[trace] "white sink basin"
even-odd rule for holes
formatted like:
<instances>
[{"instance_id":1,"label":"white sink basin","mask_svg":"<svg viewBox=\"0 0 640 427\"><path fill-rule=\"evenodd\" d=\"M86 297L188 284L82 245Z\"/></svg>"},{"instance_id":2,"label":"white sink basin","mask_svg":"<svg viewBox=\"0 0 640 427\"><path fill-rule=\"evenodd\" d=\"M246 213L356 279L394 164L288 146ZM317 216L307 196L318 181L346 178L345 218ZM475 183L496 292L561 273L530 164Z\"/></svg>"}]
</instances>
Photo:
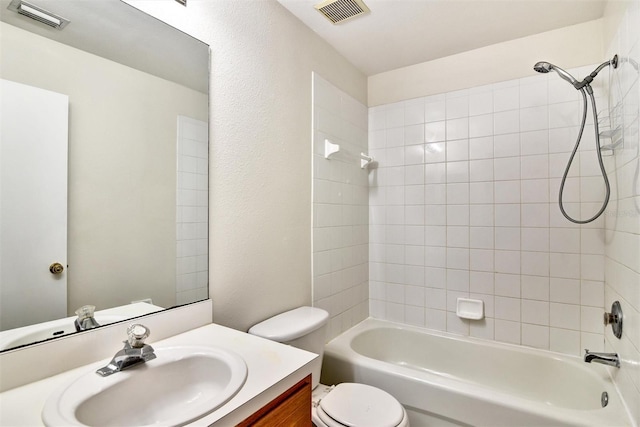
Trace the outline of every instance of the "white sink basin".
<instances>
[{"instance_id":1,"label":"white sink basin","mask_svg":"<svg viewBox=\"0 0 640 427\"><path fill-rule=\"evenodd\" d=\"M83 375L51 395L43 408L42 419L47 426L179 426L193 421L215 410L232 398L245 382L247 370L244 360L236 354L221 348L194 346L155 348L156 359L106 377L101 377L93 370Z\"/></svg>"}]
</instances>

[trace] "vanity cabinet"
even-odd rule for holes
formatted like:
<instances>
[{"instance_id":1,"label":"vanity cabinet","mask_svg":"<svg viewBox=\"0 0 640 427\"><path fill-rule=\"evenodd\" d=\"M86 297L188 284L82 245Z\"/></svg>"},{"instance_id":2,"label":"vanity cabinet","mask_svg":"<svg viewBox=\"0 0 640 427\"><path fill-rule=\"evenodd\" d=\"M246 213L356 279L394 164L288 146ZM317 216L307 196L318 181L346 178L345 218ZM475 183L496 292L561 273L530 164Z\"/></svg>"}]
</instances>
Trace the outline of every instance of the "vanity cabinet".
<instances>
[{"instance_id":1,"label":"vanity cabinet","mask_svg":"<svg viewBox=\"0 0 640 427\"><path fill-rule=\"evenodd\" d=\"M310 375L305 378L274 399L262 408L239 424L240 427L272 427L276 426L281 427L311 427L311 377Z\"/></svg>"}]
</instances>

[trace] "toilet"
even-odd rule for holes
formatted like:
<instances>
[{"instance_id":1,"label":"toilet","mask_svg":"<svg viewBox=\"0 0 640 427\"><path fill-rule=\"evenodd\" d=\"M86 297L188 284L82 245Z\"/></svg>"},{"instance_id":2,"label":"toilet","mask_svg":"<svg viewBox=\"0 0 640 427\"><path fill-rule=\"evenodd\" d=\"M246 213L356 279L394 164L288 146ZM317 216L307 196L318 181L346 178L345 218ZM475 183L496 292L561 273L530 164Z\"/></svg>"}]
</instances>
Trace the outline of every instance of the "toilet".
<instances>
[{"instance_id":1,"label":"toilet","mask_svg":"<svg viewBox=\"0 0 640 427\"><path fill-rule=\"evenodd\" d=\"M248 330L250 334L289 345L318 354L320 357L316 360L312 370L312 421L316 427L409 427L409 422L405 409L393 396L382 390L368 385L355 383L343 383L333 386L319 384L324 349L325 331L329 316L325 310L312 307L300 307L275 316L255 325Z\"/></svg>"}]
</instances>

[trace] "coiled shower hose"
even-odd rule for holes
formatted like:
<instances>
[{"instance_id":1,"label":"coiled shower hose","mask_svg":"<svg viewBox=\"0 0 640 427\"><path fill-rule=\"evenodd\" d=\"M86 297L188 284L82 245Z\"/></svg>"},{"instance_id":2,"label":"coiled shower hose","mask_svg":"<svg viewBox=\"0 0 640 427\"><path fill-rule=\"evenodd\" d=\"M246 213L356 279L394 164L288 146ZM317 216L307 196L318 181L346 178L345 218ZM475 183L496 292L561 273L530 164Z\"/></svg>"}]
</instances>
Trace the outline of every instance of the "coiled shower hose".
<instances>
[{"instance_id":1,"label":"coiled shower hose","mask_svg":"<svg viewBox=\"0 0 640 427\"><path fill-rule=\"evenodd\" d=\"M609 182L602 158L596 104L591 85L587 85L580 89L583 100L583 112L581 125L576 142L564 172L560 186L559 195L559 205L561 212L565 218L574 223L579 224L586 224L593 221L602 215L606 208L610 197L610 186ZM564 208L563 201L563 194L566 181L568 174L580 144L586 123L587 111L587 100L585 90L589 95L593 112L597 157L601 173L604 181L606 194L604 201L599 211L592 217L586 220L577 220L568 215Z\"/></svg>"}]
</instances>

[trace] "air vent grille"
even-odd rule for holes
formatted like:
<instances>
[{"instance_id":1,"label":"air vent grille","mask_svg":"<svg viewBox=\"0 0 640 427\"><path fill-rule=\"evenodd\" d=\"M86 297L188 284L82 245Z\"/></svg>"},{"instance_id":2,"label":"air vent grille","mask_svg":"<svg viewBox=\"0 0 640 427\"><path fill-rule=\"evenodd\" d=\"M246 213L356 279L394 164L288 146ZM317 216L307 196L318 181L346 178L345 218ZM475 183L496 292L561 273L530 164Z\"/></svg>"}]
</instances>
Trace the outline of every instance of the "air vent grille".
<instances>
[{"instance_id":1,"label":"air vent grille","mask_svg":"<svg viewBox=\"0 0 640 427\"><path fill-rule=\"evenodd\" d=\"M364 14L370 12L369 8L360 0L328 0L314 6L315 8L334 24L340 23L353 18Z\"/></svg>"}]
</instances>

